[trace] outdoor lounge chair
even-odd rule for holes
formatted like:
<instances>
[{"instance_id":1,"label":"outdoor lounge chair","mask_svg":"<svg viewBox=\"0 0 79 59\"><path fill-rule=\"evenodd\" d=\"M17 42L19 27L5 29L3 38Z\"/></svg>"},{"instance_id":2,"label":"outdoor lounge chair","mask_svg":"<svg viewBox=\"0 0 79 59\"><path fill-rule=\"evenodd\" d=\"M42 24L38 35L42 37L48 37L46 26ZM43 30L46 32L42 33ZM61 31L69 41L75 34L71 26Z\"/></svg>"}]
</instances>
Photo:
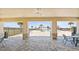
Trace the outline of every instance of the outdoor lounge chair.
<instances>
[{"instance_id":1,"label":"outdoor lounge chair","mask_svg":"<svg viewBox=\"0 0 79 59\"><path fill-rule=\"evenodd\" d=\"M5 36L5 32L4 35L0 33L0 43L1 47L5 47L4 42L3 42L6 37Z\"/></svg>"},{"instance_id":2,"label":"outdoor lounge chair","mask_svg":"<svg viewBox=\"0 0 79 59\"><path fill-rule=\"evenodd\" d=\"M3 44L4 38L3 36L1 39L0 37L0 43L2 46L0 47L4 47L4 42Z\"/></svg>"},{"instance_id":3,"label":"outdoor lounge chair","mask_svg":"<svg viewBox=\"0 0 79 59\"><path fill-rule=\"evenodd\" d=\"M71 42L69 43L73 44L73 40L70 40L73 38L70 38L67 36L63 34L64 41L63 39L64 43L65 46L67 43L67 42Z\"/></svg>"}]
</instances>

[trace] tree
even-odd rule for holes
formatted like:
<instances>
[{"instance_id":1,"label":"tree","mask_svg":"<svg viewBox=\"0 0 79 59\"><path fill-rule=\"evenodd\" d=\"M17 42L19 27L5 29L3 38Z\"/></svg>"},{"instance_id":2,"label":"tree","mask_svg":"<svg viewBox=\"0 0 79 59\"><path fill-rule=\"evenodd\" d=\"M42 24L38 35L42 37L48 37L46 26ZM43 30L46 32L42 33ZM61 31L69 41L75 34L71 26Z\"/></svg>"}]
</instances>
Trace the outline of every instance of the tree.
<instances>
[{"instance_id":1,"label":"tree","mask_svg":"<svg viewBox=\"0 0 79 59\"><path fill-rule=\"evenodd\" d=\"M22 29L23 23L21 22L16 23L19 25L21 29L20 32L22 32Z\"/></svg>"},{"instance_id":2,"label":"tree","mask_svg":"<svg viewBox=\"0 0 79 59\"><path fill-rule=\"evenodd\" d=\"M74 23L73 22L69 22L68 25L70 25L70 28Z\"/></svg>"},{"instance_id":3,"label":"tree","mask_svg":"<svg viewBox=\"0 0 79 59\"><path fill-rule=\"evenodd\" d=\"M74 23L73 22L69 22L68 25L70 25L70 29L72 30L72 26Z\"/></svg>"},{"instance_id":4,"label":"tree","mask_svg":"<svg viewBox=\"0 0 79 59\"><path fill-rule=\"evenodd\" d=\"M72 29L72 35L75 35L77 30L77 27L72 26L74 27L70 28Z\"/></svg>"},{"instance_id":5,"label":"tree","mask_svg":"<svg viewBox=\"0 0 79 59\"><path fill-rule=\"evenodd\" d=\"M40 24L39 27L42 32L43 30L43 24Z\"/></svg>"},{"instance_id":6,"label":"tree","mask_svg":"<svg viewBox=\"0 0 79 59\"><path fill-rule=\"evenodd\" d=\"M47 30L50 30L50 28L51 27L47 26Z\"/></svg>"},{"instance_id":7,"label":"tree","mask_svg":"<svg viewBox=\"0 0 79 59\"><path fill-rule=\"evenodd\" d=\"M31 29L33 29L33 26L31 26Z\"/></svg>"}]
</instances>

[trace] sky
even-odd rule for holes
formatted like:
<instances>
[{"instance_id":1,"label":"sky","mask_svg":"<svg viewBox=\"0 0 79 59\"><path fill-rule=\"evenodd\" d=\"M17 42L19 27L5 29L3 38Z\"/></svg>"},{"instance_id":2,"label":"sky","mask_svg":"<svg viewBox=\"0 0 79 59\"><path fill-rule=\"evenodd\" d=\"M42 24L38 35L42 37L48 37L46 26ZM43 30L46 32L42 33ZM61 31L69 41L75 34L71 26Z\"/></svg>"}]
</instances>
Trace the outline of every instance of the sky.
<instances>
[{"instance_id":1,"label":"sky","mask_svg":"<svg viewBox=\"0 0 79 59\"><path fill-rule=\"evenodd\" d=\"M42 22L44 21L38 21L40 22L36 21L31 21L33 22L28 22L29 29L31 26L37 27L41 24L43 24L45 26L50 26L51 28L52 24L53 23L46 21ZM20 26L16 23L18 22L5 22L4 25L4 27L14 27L19 28ZM57 22L57 24L59 27L66 28L71 27L69 26L67 21L61 21L63 22L59 21L61 22ZM74 26L76 26L76 23L74 21Z\"/></svg>"},{"instance_id":2,"label":"sky","mask_svg":"<svg viewBox=\"0 0 79 59\"><path fill-rule=\"evenodd\" d=\"M4 25L2 26L6 27L10 27L15 28L16 27L17 28L21 27L16 23L18 22L4 22Z\"/></svg>"},{"instance_id":3,"label":"sky","mask_svg":"<svg viewBox=\"0 0 79 59\"><path fill-rule=\"evenodd\" d=\"M44 27L49 26L51 27L52 25L52 23L47 21L38 21L40 22L36 21L32 21L34 22L29 22L28 24L30 28L32 26L37 27L41 24L43 24L43 26L46 26Z\"/></svg>"},{"instance_id":4,"label":"sky","mask_svg":"<svg viewBox=\"0 0 79 59\"><path fill-rule=\"evenodd\" d=\"M41 24L43 24L45 26L52 26L52 23L50 22L44 21L46 22L40 22L34 21L32 22L28 22L29 29L31 26L37 27ZM20 26L16 23L18 22L5 22L4 25L4 27L14 27L19 28Z\"/></svg>"},{"instance_id":5,"label":"sky","mask_svg":"<svg viewBox=\"0 0 79 59\"><path fill-rule=\"evenodd\" d=\"M57 25L62 28L69 28L70 26L68 23L71 21L60 21L56 23L58 24ZM76 26L76 22L72 22L75 23L71 26Z\"/></svg>"}]
</instances>

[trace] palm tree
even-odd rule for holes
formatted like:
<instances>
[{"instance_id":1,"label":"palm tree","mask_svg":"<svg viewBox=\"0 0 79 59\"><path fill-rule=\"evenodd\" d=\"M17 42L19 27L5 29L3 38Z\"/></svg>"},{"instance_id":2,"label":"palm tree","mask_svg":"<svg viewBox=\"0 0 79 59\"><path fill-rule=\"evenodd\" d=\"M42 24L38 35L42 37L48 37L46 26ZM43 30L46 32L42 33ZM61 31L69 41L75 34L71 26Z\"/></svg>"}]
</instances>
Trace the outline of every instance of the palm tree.
<instances>
[{"instance_id":1,"label":"palm tree","mask_svg":"<svg viewBox=\"0 0 79 59\"><path fill-rule=\"evenodd\" d=\"M74 23L73 22L69 22L68 25L70 25L70 29L72 30L72 26Z\"/></svg>"},{"instance_id":2,"label":"palm tree","mask_svg":"<svg viewBox=\"0 0 79 59\"><path fill-rule=\"evenodd\" d=\"M21 22L16 23L19 25L21 29L20 32L22 32L22 29L23 23Z\"/></svg>"},{"instance_id":3,"label":"palm tree","mask_svg":"<svg viewBox=\"0 0 79 59\"><path fill-rule=\"evenodd\" d=\"M33 29L33 26L31 26L31 29Z\"/></svg>"},{"instance_id":4,"label":"palm tree","mask_svg":"<svg viewBox=\"0 0 79 59\"><path fill-rule=\"evenodd\" d=\"M43 24L40 24L39 27L42 32L43 30Z\"/></svg>"},{"instance_id":5,"label":"palm tree","mask_svg":"<svg viewBox=\"0 0 79 59\"><path fill-rule=\"evenodd\" d=\"M71 26L75 23L72 22L67 23Z\"/></svg>"},{"instance_id":6,"label":"palm tree","mask_svg":"<svg viewBox=\"0 0 79 59\"><path fill-rule=\"evenodd\" d=\"M50 28L51 27L47 26L47 30L50 30Z\"/></svg>"}]
</instances>

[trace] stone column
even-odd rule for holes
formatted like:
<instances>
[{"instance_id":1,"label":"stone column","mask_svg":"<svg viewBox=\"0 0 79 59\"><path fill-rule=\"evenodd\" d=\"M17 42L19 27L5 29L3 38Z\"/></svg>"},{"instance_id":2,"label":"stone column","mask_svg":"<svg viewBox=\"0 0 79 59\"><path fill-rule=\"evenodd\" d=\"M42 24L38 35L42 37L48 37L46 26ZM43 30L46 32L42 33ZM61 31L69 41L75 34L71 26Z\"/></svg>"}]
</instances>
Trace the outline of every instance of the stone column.
<instances>
[{"instance_id":1,"label":"stone column","mask_svg":"<svg viewBox=\"0 0 79 59\"><path fill-rule=\"evenodd\" d=\"M3 24L4 23L0 22L0 37L3 37L4 35L4 29Z\"/></svg>"},{"instance_id":2,"label":"stone column","mask_svg":"<svg viewBox=\"0 0 79 59\"><path fill-rule=\"evenodd\" d=\"M79 22L78 20L76 26L77 24L77 33L79 33Z\"/></svg>"},{"instance_id":3,"label":"stone column","mask_svg":"<svg viewBox=\"0 0 79 59\"><path fill-rule=\"evenodd\" d=\"M23 46L25 47L25 50L29 50L29 43L28 39L29 41L28 34L29 34L28 29L28 23L25 19L23 22L23 32L22 30L23 34L23 39L25 42Z\"/></svg>"},{"instance_id":4,"label":"stone column","mask_svg":"<svg viewBox=\"0 0 79 59\"><path fill-rule=\"evenodd\" d=\"M52 21L52 38L53 40L57 40L57 21L53 20L55 21Z\"/></svg>"},{"instance_id":5,"label":"stone column","mask_svg":"<svg viewBox=\"0 0 79 59\"><path fill-rule=\"evenodd\" d=\"M28 22L27 21L23 21L23 40L27 40L28 38Z\"/></svg>"},{"instance_id":6,"label":"stone column","mask_svg":"<svg viewBox=\"0 0 79 59\"><path fill-rule=\"evenodd\" d=\"M54 21L52 21L52 34L51 32L52 36L51 35L52 38L52 48L53 50L57 50L56 47L57 35L57 22L54 18Z\"/></svg>"}]
</instances>

